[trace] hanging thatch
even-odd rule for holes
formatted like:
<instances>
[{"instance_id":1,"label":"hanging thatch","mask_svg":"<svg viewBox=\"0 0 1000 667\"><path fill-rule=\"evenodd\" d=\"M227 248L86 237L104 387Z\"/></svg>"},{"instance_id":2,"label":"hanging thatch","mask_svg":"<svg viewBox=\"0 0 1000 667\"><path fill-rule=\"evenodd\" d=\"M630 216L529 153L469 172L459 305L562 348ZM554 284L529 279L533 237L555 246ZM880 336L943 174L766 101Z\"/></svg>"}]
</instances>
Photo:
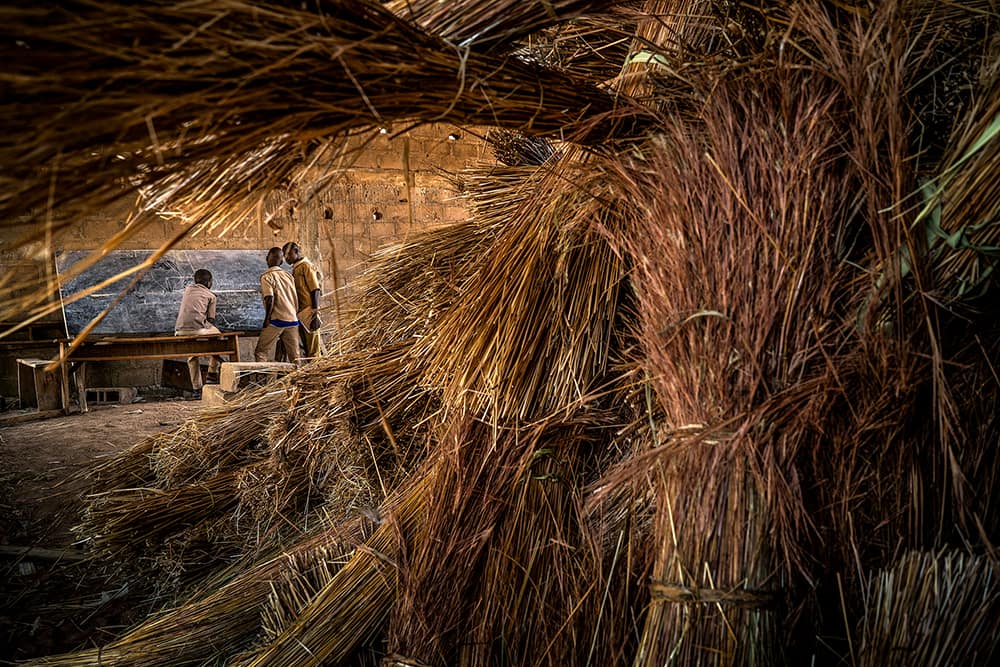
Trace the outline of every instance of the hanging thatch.
<instances>
[{"instance_id":1,"label":"hanging thatch","mask_svg":"<svg viewBox=\"0 0 1000 667\"><path fill-rule=\"evenodd\" d=\"M390 120L491 124L500 165L459 174L472 217L381 251L359 287L358 309L339 352L99 467L82 531L109 563L128 554L176 573L177 604L100 650L47 659L40 664L460 664L741 664L879 662L899 639L916 643L912 655L936 657L964 619L995 607L997 585L984 561L1000 533L997 504L1000 366L992 273L1000 196L994 175L998 151L997 8L988 0L736 4L719 1L480 3L340 3L292 8L280 3L128 6L110 27L95 3L66 11L2 9L5 29L43 53L17 80L43 121L38 145L0 144L2 161L15 165L7 207L38 207L53 181L56 205L92 190L80 208L108 199L127 175L182 202L273 182L319 142ZM968 653L986 665L998 650L988 627L960 633ZM903 548L935 553L948 546L973 552L936 566L924 558L895 563ZM66 52L80 60L46 90L41 66ZM120 84L120 98L106 88L77 100L76 89L97 77ZM897 620L910 614L949 630L937 634ZM871 589L867 572L899 570ZM174 74L154 85L143 79L152 68ZM61 124L71 110L82 133Z\"/></svg>"},{"instance_id":2,"label":"hanging thatch","mask_svg":"<svg viewBox=\"0 0 1000 667\"><path fill-rule=\"evenodd\" d=\"M123 179L133 186L161 183L154 198L169 199L175 207L186 199L219 206L219 200L249 188L262 191L282 181L318 142L364 128L413 119L510 126L534 133L566 133L573 123L611 111L616 101L589 82L516 59L470 53L393 15L377 3L352 1L297 9L285 3L145 4L82 2L48 8L7 7L1 12L5 61L18 63L18 73L6 77L5 136L0 159L5 166L1 216L8 221L27 214L44 221L46 209L58 208L61 220L120 195ZM297 81L324 82L308 91L294 86Z\"/></svg>"}]
</instances>

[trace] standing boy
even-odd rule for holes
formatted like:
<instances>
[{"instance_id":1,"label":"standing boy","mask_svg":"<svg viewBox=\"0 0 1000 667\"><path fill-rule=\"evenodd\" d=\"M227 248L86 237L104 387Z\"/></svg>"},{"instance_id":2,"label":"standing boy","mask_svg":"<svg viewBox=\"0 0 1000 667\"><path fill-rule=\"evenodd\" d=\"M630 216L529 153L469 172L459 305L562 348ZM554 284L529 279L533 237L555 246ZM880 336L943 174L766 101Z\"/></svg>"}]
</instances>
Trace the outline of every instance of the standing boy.
<instances>
[{"instance_id":1,"label":"standing boy","mask_svg":"<svg viewBox=\"0 0 1000 667\"><path fill-rule=\"evenodd\" d=\"M288 362L297 363L299 358L298 331L299 324L296 314L296 305L295 286L291 275L280 268L282 257L281 247L272 247L267 254L268 269L262 274L260 280L265 316L260 335L254 353L255 361L260 362L270 361L273 357L277 342L280 339L286 352Z\"/></svg>"},{"instance_id":2,"label":"standing boy","mask_svg":"<svg viewBox=\"0 0 1000 667\"><path fill-rule=\"evenodd\" d=\"M319 314L321 287L321 275L312 262L303 256L296 242L287 242L282 249L285 260L291 266L296 290L297 314L300 324L300 330L307 357L316 357L324 353L319 329L321 325Z\"/></svg>"}]
</instances>

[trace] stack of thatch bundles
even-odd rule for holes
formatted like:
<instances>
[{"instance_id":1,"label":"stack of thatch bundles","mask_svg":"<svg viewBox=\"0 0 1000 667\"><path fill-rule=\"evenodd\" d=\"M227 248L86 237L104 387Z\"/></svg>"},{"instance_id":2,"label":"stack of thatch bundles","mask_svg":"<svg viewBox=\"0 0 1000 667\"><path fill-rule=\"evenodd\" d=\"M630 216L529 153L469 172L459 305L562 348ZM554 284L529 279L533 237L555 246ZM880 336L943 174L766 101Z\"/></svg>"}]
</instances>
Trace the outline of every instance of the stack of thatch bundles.
<instances>
[{"instance_id":1,"label":"stack of thatch bundles","mask_svg":"<svg viewBox=\"0 0 1000 667\"><path fill-rule=\"evenodd\" d=\"M409 383L401 382L399 356L387 347L381 355L343 356L314 363L308 373L301 372L247 394L237 406L210 408L176 430L149 439L92 470L91 500L83 524L76 529L94 548L131 565L147 565L122 556L147 555L156 560L160 574L174 572L190 581L193 566L220 566L236 555L260 549L281 536L309 529L317 508L343 515L376 506L420 455L420 397ZM387 415L399 426L389 427Z\"/></svg>"},{"instance_id":2,"label":"stack of thatch bundles","mask_svg":"<svg viewBox=\"0 0 1000 667\"><path fill-rule=\"evenodd\" d=\"M340 352L101 467L86 532L100 547L209 568L177 606L98 651L47 660L49 664L324 664L736 664L852 660L875 664L895 650L941 663L954 636L983 663L995 655L995 622L972 623L996 610L997 460L1000 390L992 271L1000 205L997 46L987 38L999 15L989 0L952 4L918 0L865 4L805 0L762 7L706 0L662 0L607 9L605 2L402 3L337 2L334 11L237 3L124 9L131 38L96 50L92 25L46 28L28 11L3 10L28 41L116 59L87 62L129 85L153 65L176 74L151 92L143 115L116 111L117 98L94 95L71 107L87 128L114 118L87 145L120 139L131 152L112 169L174 193L180 204L266 179L229 170L265 150L275 183L290 174L293 156L278 150L391 120L484 122L514 131L490 134L507 166L472 169L460 178L473 217L380 253L359 289L359 309ZM28 169L24 151L6 150L30 204L67 163L76 170L82 137L72 132L41 142L43 160L67 150L75 156L41 176ZM250 80L230 85L233 62L220 54L245 54ZM35 90L30 100L63 105L70 90ZM908 613L941 620L938 632L894 618ZM71 175L60 196L84 190ZM896 560L906 548L936 554ZM183 26L155 37L165 19ZM199 203L195 224L214 220ZM288 112L272 114L277 90ZM607 60L623 57L612 81ZM62 132L59 111L46 130Z\"/></svg>"}]
</instances>

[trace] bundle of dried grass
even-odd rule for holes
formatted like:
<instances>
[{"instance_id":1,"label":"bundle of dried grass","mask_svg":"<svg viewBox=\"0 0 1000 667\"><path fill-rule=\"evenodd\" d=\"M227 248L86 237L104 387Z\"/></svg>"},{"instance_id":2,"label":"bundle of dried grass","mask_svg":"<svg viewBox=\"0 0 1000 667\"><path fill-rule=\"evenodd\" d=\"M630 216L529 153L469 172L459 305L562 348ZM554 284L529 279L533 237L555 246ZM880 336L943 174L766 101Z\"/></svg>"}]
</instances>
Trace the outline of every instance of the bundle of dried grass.
<instances>
[{"instance_id":1,"label":"bundle of dried grass","mask_svg":"<svg viewBox=\"0 0 1000 667\"><path fill-rule=\"evenodd\" d=\"M945 20L939 15L917 15L913 4L845 18L838 32L825 6L805 3L796 8L796 28L785 37L818 63L810 74L776 62L740 75L721 72L703 87L706 102L696 128L668 119L662 142L629 168L627 200L636 209L639 226L622 242L636 260L642 365L647 369L668 427L690 427L698 434L667 438L654 458L666 472L657 474L659 557L652 577L670 590L668 610L650 613L639 656L654 665L669 657L690 665L716 661L705 649L742 664L772 664L779 618L766 613L778 598L772 586L797 588L862 556L867 563L884 563L898 542L959 538L924 522L924 512L968 517L985 506L971 502L961 469L991 481L956 445L962 406L924 358L929 347L940 364L943 316L911 296L911 279L927 286L926 264L899 267L900 247L912 258L921 257L921 246L908 232L915 212L888 209L878 202L904 201L915 185L910 148L917 120L905 105L934 41L923 33L906 31L916 21ZM848 139L838 134L845 118L859 119ZM706 601L723 603L718 616L700 614ZM693 497L681 480L704 480ZM930 464L925 453L939 448L947 454ZM809 487L829 501L808 502ZM949 340L948 359L965 344ZM682 540L677 537L688 524L699 527ZM808 552L828 554L821 563L807 556Z\"/></svg>"},{"instance_id":2,"label":"bundle of dried grass","mask_svg":"<svg viewBox=\"0 0 1000 667\"><path fill-rule=\"evenodd\" d=\"M261 191L287 177L303 152L320 139L398 120L440 120L474 124L508 124L533 131L561 132L574 123L567 110L582 109L584 117L612 110L612 100L589 83L517 60L468 54L394 16L379 4L362 0L299 8L282 3L230 3L208 6L167 3L78 3L52 8L5 7L2 16L6 60L19 68L6 79L12 89L2 115L7 132L1 161L8 166L1 209L6 219L55 206L71 214L119 195L120 178L133 185L165 182L175 208L184 199L224 198L241 189ZM323 81L311 91L289 87L288 82ZM53 201L47 201L48 183L57 182ZM208 176L209 172L228 175L220 180ZM364 105L345 104L361 97Z\"/></svg>"},{"instance_id":3,"label":"bundle of dried grass","mask_svg":"<svg viewBox=\"0 0 1000 667\"><path fill-rule=\"evenodd\" d=\"M383 351L381 355L353 354L314 363L310 371L298 371L277 382L246 394L241 404L209 409L174 432L166 433L124 454L119 461L127 475L111 461L101 466L90 490L84 522L75 530L105 562L123 562L130 575L163 592L180 590L204 576L207 563L219 565L258 551L310 527L328 513L349 518L378 506L421 460L425 450L421 398L402 378L402 357ZM151 562L162 577L142 573Z\"/></svg>"},{"instance_id":4,"label":"bundle of dried grass","mask_svg":"<svg viewBox=\"0 0 1000 667\"><path fill-rule=\"evenodd\" d=\"M89 471L88 502L82 523L74 529L96 553L136 566L135 556L144 555L159 563L165 573L176 573L189 571L185 554L190 552L194 561L203 562L206 548L214 557L229 556L244 543L236 537L238 530L219 530L219 521L236 508L237 465L260 461L261 429L283 406L279 393L263 393L249 397L247 406L256 410L249 420L244 413L225 409L208 409L176 430L158 435ZM222 551L209 547L216 543Z\"/></svg>"},{"instance_id":5,"label":"bundle of dried grass","mask_svg":"<svg viewBox=\"0 0 1000 667\"><path fill-rule=\"evenodd\" d=\"M417 376L425 364L409 347L433 330L442 315L466 301L469 288L468 283L482 268L483 259L502 235L509 234L510 220L530 197L539 175L535 167L506 167L482 165L468 168L455 175L455 185L470 210L470 218L459 223L437 227L414 236L402 243L388 246L374 253L367 269L355 283L356 307L346 329L347 347L382 356L393 350L407 356L407 372L414 375L407 380L417 384Z\"/></svg>"},{"instance_id":6,"label":"bundle of dried grass","mask_svg":"<svg viewBox=\"0 0 1000 667\"><path fill-rule=\"evenodd\" d=\"M415 649L412 654L426 661L436 653L418 650L414 644L427 630L419 627L422 622L435 630L445 654L429 661L481 666L500 662L547 665L584 664L613 664L627 656L635 642L634 627L615 610L638 608L645 602L644 588L639 585L646 563L642 556L629 550L638 541L631 531L620 526L618 532L587 514L582 491L600 470L609 431L620 414L593 411L541 425L522 436L516 446L505 448L510 452L521 451L520 458L506 464L493 455L487 465L495 467L499 514L487 524L482 554L464 585L468 588L454 604L468 611L454 617L455 638L449 640L444 622L428 622L428 609L417 615L405 597L400 603L389 632L396 651ZM433 600L435 587L420 580L417 590ZM421 558L434 559L434 549ZM465 483L471 478L467 472L460 477Z\"/></svg>"},{"instance_id":7,"label":"bundle of dried grass","mask_svg":"<svg viewBox=\"0 0 1000 667\"><path fill-rule=\"evenodd\" d=\"M813 81L777 78L717 80L698 135L682 124L667 127L663 140L649 149L648 161L627 166L628 200L635 210L635 228L624 241L636 264L635 281L642 361L668 430L681 430L638 461L656 461L646 472L657 499L653 600L638 654L641 664L663 664L671 656L685 664L700 664L711 655L739 664L772 664L778 642L779 606L791 578L808 566L801 549L810 537L796 462L808 433L794 427L795 412L775 410L786 400L809 395L792 389L815 372L810 367L823 356L810 352L823 328L824 308L839 285L838 257L829 228L842 219L833 207L845 185L837 175L835 123L826 122L834 96Z\"/></svg>"},{"instance_id":8,"label":"bundle of dried grass","mask_svg":"<svg viewBox=\"0 0 1000 667\"><path fill-rule=\"evenodd\" d=\"M984 421L977 405L993 405L997 398L992 387L973 399L961 391L967 377L987 372L992 363L966 318L976 302L951 297L964 291L960 271L938 272L936 264L941 256L921 223L928 209L918 200L922 176L940 173L932 150L923 164L917 160L930 140L946 144L942 153L953 165L956 155L968 155L969 127L984 133L983 107L995 109L996 87L988 77L977 91L942 89L942 95L967 112L941 137L927 137L929 109L916 103L928 81L941 74L940 48L952 49L952 62L970 54L996 53L996 46L982 39L983 24L998 20L994 5L978 1L963 5L927 6L918 2L887 2L868 14L856 14L837 20L813 5L797 15L803 30L802 46L815 52L815 68L843 90L850 115L857 120L845 144L853 161L851 172L859 188L857 225L842 237L853 241L848 259L870 268L866 286L855 287L865 300L855 324L861 328L868 356L844 367L873 369L883 386L875 392L886 411L871 422L886 431L879 439L892 444L882 456L862 455L866 460L894 460L896 468L874 465L879 483L868 486L864 496L893 495L899 521L875 522L879 526L892 526L897 535L879 535L886 550L904 534L906 544L919 548L980 538L974 526L982 511L968 482L995 479L996 470L988 472L978 465L984 441L972 437L968 426L973 423L982 437L994 427L991 417ZM992 161L988 151L975 154L982 176L970 171L963 183L984 182ZM952 526L925 518L953 516ZM954 41L959 32L969 39L959 49ZM867 386L850 390L859 396L871 395ZM870 474L864 466L855 473L859 480ZM901 410L911 410L909 422L900 420ZM976 318L989 330L991 317ZM960 231L959 217L948 224ZM965 198L973 192L954 190ZM897 470L910 471L904 479Z\"/></svg>"},{"instance_id":9,"label":"bundle of dried grass","mask_svg":"<svg viewBox=\"0 0 1000 667\"><path fill-rule=\"evenodd\" d=\"M481 254L497 230L471 220L434 229L408 241L381 249L373 255L370 268L359 277L356 287L356 312L348 327L351 345L357 349L386 350L392 347L409 350L416 338L425 334L433 321L463 295L463 284L474 270ZM503 193L509 189L497 188Z\"/></svg>"},{"instance_id":10,"label":"bundle of dried grass","mask_svg":"<svg viewBox=\"0 0 1000 667\"><path fill-rule=\"evenodd\" d=\"M544 548L555 532L509 534L505 522L531 521L531 515L547 516L555 528L564 522L573 523L572 517L548 514L541 507L518 505L514 500L537 483L532 478L531 461L552 455L544 440L506 429L495 432L487 425L470 420L457 426L442 442L443 450L426 498L430 509L410 541L401 570L402 577L388 631L389 647L397 655L425 663L456 663L456 648L461 647L472 664L479 664L484 656L507 657L516 661L531 654L540 659L540 653L521 653L519 644L531 638L531 626L551 619L557 628L561 621L538 615L530 619L517 615L526 633L514 632L503 646L493 645L503 633L496 633L496 625L513 632L503 606L517 607L519 596L534 597L532 556L543 562L549 562ZM475 592L479 589L503 588L501 599L482 598ZM548 590L553 596L570 595L570 591L558 592L558 584L553 580ZM583 591L577 582L568 585L577 596ZM550 635L533 635L543 646ZM501 611L499 617L489 614L491 604ZM465 569L465 576L456 577L455 572Z\"/></svg>"},{"instance_id":11,"label":"bundle of dried grass","mask_svg":"<svg viewBox=\"0 0 1000 667\"><path fill-rule=\"evenodd\" d=\"M350 662L375 631L387 633L389 660L402 664L423 663L491 664L497 659L558 665L593 660L596 665L622 655L622 638L633 630L613 616L613 602L638 591L636 572L630 572L622 535L617 536L606 554L603 535L589 533L589 529L603 524L583 521L582 480L593 474L594 459L606 458L604 452L594 448L593 415L582 415L579 424L560 420L523 433L501 432L495 441L491 426L473 420L449 433L427 471L419 475L405 498L390 507L373 537L336 573L277 638L242 665L328 664ZM589 542L589 559L579 552Z\"/></svg>"},{"instance_id":12,"label":"bundle of dried grass","mask_svg":"<svg viewBox=\"0 0 1000 667\"><path fill-rule=\"evenodd\" d=\"M318 549L313 552L307 552L290 556L290 568L281 573L281 579L274 584L266 606L262 611L261 627L267 640L272 641L288 628L316 596L334 577L341 564L336 556L325 549Z\"/></svg>"},{"instance_id":13,"label":"bundle of dried grass","mask_svg":"<svg viewBox=\"0 0 1000 667\"><path fill-rule=\"evenodd\" d=\"M541 165L553 156L555 150L548 141L540 137L529 137L517 132L502 129L490 131L485 138L491 145L497 160L504 164L514 167L532 165Z\"/></svg>"},{"instance_id":14,"label":"bundle of dried grass","mask_svg":"<svg viewBox=\"0 0 1000 667\"><path fill-rule=\"evenodd\" d=\"M936 264L936 281L947 291L944 296L950 300L982 295L992 281L997 258L1000 253L1000 226L996 222L998 211L995 204L1000 198L998 179L990 177L1000 170L1000 141L995 140L1000 131L1000 97L997 93L1000 71L988 73L989 77L976 92L980 95L966 117L966 126L958 129L961 133L953 143L952 151L942 162L939 176L923 187L928 195L917 219L927 231L928 249Z\"/></svg>"},{"instance_id":15,"label":"bundle of dried grass","mask_svg":"<svg viewBox=\"0 0 1000 667\"><path fill-rule=\"evenodd\" d=\"M426 336L414 344L413 353L428 368L421 382L441 391L444 404L502 424L544 417L583 400L604 383L617 345L616 332L624 287L625 266L596 229L598 221L615 228L614 211L605 206L602 194L607 191L601 176L577 172L566 155L558 163L534 176L532 193L506 222L464 288L465 298L452 304L433 324Z\"/></svg>"},{"instance_id":16,"label":"bundle of dried grass","mask_svg":"<svg viewBox=\"0 0 1000 667\"><path fill-rule=\"evenodd\" d=\"M286 396L282 390L258 392L248 395L244 411L238 412L224 408L209 408L201 411L198 418L187 422L175 431L165 433L156 439L151 456L151 467L157 483L165 486L178 485L202 478L212 472L227 468L236 460L246 456L246 452L260 447L268 427L284 409ZM97 486L93 490L98 493L101 487Z\"/></svg>"},{"instance_id":17,"label":"bundle of dried grass","mask_svg":"<svg viewBox=\"0 0 1000 667\"><path fill-rule=\"evenodd\" d=\"M327 527L302 535L295 545L281 545L267 549L212 572L179 604L155 614L122 637L103 646L65 655L42 658L32 662L37 665L131 665L135 667L158 667L162 665L198 665L223 662L247 649L260 631L262 610L266 609L273 591L272 582L294 577L301 564L336 557L336 553L346 553L364 541L370 531L367 525L359 521L342 523L335 531Z\"/></svg>"},{"instance_id":18,"label":"bundle of dried grass","mask_svg":"<svg viewBox=\"0 0 1000 667\"><path fill-rule=\"evenodd\" d=\"M414 534L419 517L428 511L426 491L435 474L432 469L416 472L397 496L387 501L383 507L374 533L354 550L347 561L316 595L309 596L306 605L278 636L264 646L242 658L240 664L246 667L269 665L315 665L327 663L345 663L381 629L391 606L401 558L405 555L406 540Z\"/></svg>"}]
</instances>

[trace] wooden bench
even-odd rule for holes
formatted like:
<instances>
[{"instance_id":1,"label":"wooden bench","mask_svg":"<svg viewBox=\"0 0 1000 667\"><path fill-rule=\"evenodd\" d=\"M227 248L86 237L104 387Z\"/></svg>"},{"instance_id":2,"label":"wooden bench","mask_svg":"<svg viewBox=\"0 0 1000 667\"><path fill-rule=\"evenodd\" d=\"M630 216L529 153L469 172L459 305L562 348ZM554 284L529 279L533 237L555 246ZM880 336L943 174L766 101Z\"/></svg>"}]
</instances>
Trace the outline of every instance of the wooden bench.
<instances>
[{"instance_id":1,"label":"wooden bench","mask_svg":"<svg viewBox=\"0 0 1000 667\"><path fill-rule=\"evenodd\" d=\"M45 371L46 367L50 364L50 360L38 358L16 358L17 380L19 404L21 408L35 407L39 412L46 412L66 407L61 403L60 371Z\"/></svg>"},{"instance_id":2,"label":"wooden bench","mask_svg":"<svg viewBox=\"0 0 1000 667\"><path fill-rule=\"evenodd\" d=\"M71 351L69 341L59 341L59 355L50 361L60 364L61 381L60 386L62 407L68 414L70 403L69 378L70 372L75 376L81 412L87 412L86 385L86 364L91 362L165 359L183 357L220 355L227 356L233 361L239 361L239 338L245 332L224 332L219 334L139 337L103 337L88 339Z\"/></svg>"}]
</instances>

